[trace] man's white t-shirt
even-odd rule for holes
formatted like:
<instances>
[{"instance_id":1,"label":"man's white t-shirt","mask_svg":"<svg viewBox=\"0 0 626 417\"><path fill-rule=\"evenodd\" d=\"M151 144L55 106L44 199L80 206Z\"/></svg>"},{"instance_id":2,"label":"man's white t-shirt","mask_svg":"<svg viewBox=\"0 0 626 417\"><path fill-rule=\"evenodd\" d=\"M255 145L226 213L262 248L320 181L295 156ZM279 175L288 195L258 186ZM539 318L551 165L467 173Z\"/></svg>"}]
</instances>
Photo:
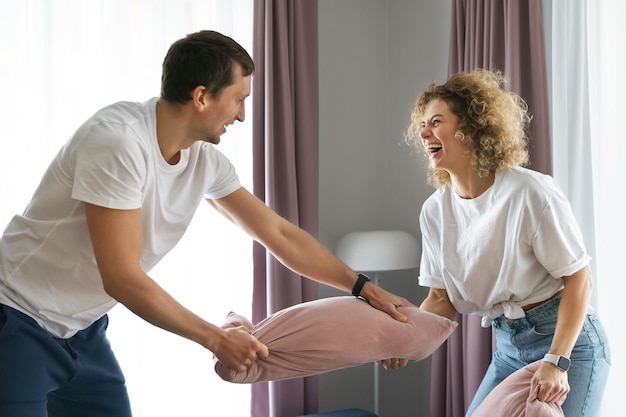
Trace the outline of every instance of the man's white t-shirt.
<instances>
[{"instance_id":1,"label":"man's white t-shirt","mask_svg":"<svg viewBox=\"0 0 626 417\"><path fill-rule=\"evenodd\" d=\"M449 184L434 192L424 204L420 216L422 236L422 253L419 281L420 285L432 288L445 289L456 310L463 314L477 314L483 317L482 324L487 328L493 319L503 314L511 320L525 316L522 306L542 301L553 295L564 286L561 277L573 274L588 264L590 259L586 252L581 233L567 199L552 177L525 168L517 167L496 172L494 184L478 198L464 199L458 196Z\"/></svg>"},{"instance_id":2,"label":"man's white t-shirt","mask_svg":"<svg viewBox=\"0 0 626 417\"><path fill-rule=\"evenodd\" d=\"M85 217L85 202L113 209L141 209L144 241L140 265L147 273L176 245L188 226L199 204L204 198L217 199L232 193L241 186L234 168L227 158L211 144L199 142L181 151L180 160L176 165L170 165L162 158L156 138L156 97L143 103L120 102L102 109L83 124L53 160L23 214L15 216L8 225L0 242L0 303L10 306L32 317L43 327L57 337L67 338L90 325L117 304L104 290L95 260Z\"/></svg>"}]
</instances>

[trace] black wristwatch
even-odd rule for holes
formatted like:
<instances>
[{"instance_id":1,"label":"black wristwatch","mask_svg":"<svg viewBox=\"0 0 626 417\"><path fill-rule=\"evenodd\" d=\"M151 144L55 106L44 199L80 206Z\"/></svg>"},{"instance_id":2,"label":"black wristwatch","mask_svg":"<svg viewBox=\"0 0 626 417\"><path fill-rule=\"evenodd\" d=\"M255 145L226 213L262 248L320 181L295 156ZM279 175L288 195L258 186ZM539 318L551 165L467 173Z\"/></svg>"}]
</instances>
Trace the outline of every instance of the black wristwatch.
<instances>
[{"instance_id":1,"label":"black wristwatch","mask_svg":"<svg viewBox=\"0 0 626 417\"><path fill-rule=\"evenodd\" d=\"M358 297L360 296L360 293L365 283L371 281L371 280L367 275L360 273L358 273L358 277L356 282L351 292L353 296Z\"/></svg>"},{"instance_id":2,"label":"black wristwatch","mask_svg":"<svg viewBox=\"0 0 626 417\"><path fill-rule=\"evenodd\" d=\"M567 372L571 364L571 360L565 356L553 354L549 353L545 355L543 360L550 363L554 364L557 367L563 371Z\"/></svg>"}]
</instances>

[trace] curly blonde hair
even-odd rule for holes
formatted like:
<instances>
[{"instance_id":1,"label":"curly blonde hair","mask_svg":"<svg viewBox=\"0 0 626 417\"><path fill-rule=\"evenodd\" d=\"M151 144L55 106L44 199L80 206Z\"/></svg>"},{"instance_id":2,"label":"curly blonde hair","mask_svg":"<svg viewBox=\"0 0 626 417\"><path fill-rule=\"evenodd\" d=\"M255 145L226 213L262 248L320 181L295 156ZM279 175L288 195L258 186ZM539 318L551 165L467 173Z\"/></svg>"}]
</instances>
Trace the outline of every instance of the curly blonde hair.
<instances>
[{"instance_id":1,"label":"curly blonde hair","mask_svg":"<svg viewBox=\"0 0 626 417\"><path fill-rule=\"evenodd\" d=\"M526 102L517 94L503 90L506 81L501 72L478 69L470 73L460 72L453 75L442 85L432 84L419 95L411 115L411 124L407 130L406 139L408 143L422 150L427 154L420 136L422 118L428 104L437 98L446 102L451 112L459 118L459 127L454 137L468 145L473 153L473 162L480 178L484 178L501 168L522 165L528 163L528 155L526 129L531 119ZM450 182L450 175L446 170L429 168L429 183L438 188Z\"/></svg>"}]
</instances>

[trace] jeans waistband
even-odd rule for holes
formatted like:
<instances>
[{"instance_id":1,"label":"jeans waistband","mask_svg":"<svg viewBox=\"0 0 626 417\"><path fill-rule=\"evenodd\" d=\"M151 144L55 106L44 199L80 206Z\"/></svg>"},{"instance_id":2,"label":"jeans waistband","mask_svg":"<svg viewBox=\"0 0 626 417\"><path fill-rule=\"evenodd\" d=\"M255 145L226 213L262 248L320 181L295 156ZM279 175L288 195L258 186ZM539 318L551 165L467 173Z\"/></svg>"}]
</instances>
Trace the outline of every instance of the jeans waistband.
<instances>
[{"instance_id":1,"label":"jeans waistband","mask_svg":"<svg viewBox=\"0 0 626 417\"><path fill-rule=\"evenodd\" d=\"M535 321L544 319L549 317L553 317L557 315L558 309L562 297L559 293L559 295L541 304L526 311L524 317L516 319L508 319L503 315L499 316L493 323L497 327L505 326L511 328L528 327L530 321Z\"/></svg>"}]
</instances>

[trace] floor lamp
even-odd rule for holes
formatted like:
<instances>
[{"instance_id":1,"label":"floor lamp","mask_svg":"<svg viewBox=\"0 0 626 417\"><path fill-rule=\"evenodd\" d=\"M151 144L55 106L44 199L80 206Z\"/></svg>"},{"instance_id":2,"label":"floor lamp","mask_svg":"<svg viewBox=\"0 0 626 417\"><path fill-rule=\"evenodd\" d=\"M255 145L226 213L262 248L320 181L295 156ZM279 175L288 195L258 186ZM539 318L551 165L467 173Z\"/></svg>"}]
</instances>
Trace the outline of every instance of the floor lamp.
<instances>
[{"instance_id":1,"label":"floor lamp","mask_svg":"<svg viewBox=\"0 0 626 417\"><path fill-rule=\"evenodd\" d=\"M371 273L374 284L379 285L379 272L414 268L419 266L420 255L418 241L411 235L404 231L395 230L389 231L378 230L374 231L353 232L346 235L336 244L335 255L355 271L366 273ZM379 365L374 362L374 412L378 417L379 411Z\"/></svg>"}]
</instances>

